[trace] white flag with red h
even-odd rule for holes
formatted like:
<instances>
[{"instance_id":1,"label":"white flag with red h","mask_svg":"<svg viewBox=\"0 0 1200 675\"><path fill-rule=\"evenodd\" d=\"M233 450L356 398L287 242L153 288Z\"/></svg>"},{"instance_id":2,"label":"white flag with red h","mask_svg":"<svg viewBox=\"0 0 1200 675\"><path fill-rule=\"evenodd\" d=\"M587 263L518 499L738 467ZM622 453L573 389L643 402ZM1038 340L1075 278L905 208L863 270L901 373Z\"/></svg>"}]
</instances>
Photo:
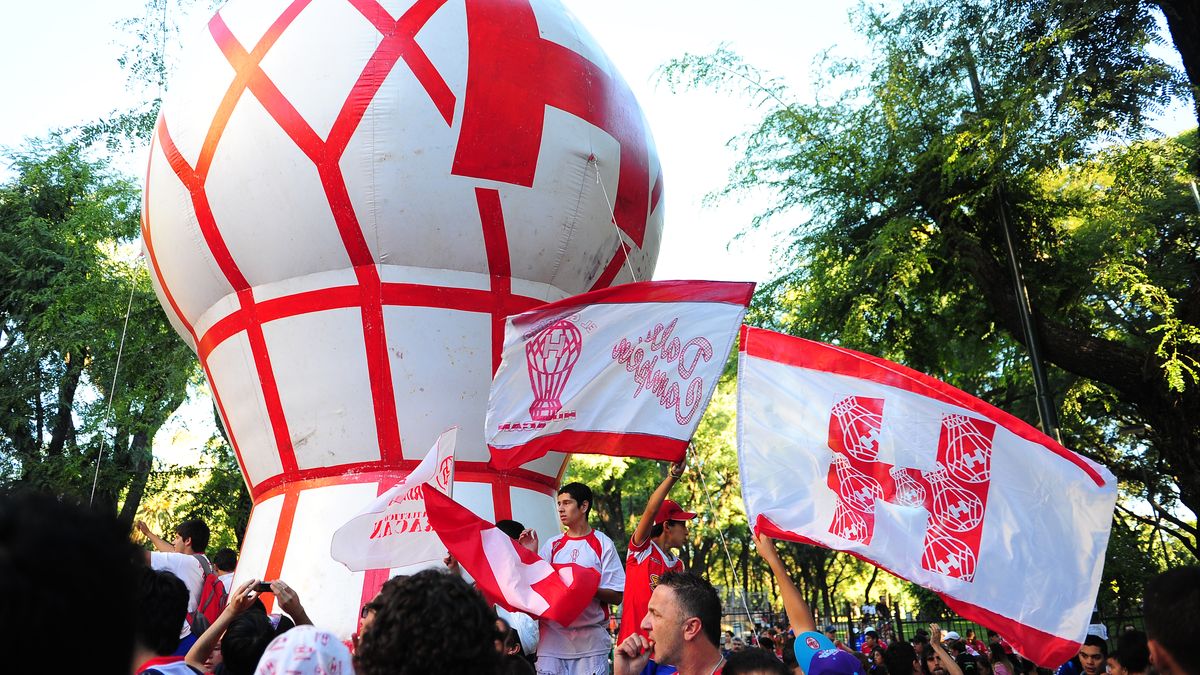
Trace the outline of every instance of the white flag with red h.
<instances>
[{"instance_id":1,"label":"white flag with red h","mask_svg":"<svg viewBox=\"0 0 1200 675\"><path fill-rule=\"evenodd\" d=\"M772 536L846 551L938 593L957 612L1001 633L1024 656L1044 667L1056 667L1073 657L1085 635L1098 589L1116 496L1116 479L1106 468L1070 451L1022 421L947 384L894 363L854 351L745 326L742 331L739 358L739 459L745 508L757 530Z\"/></svg>"},{"instance_id":2,"label":"white flag with red h","mask_svg":"<svg viewBox=\"0 0 1200 675\"><path fill-rule=\"evenodd\" d=\"M712 394L753 292L754 284L698 281L637 282L573 296L507 319L502 359L490 392L485 431L491 454L490 467L502 470L532 461L551 451L642 457L670 461L680 461Z\"/></svg>"}]
</instances>

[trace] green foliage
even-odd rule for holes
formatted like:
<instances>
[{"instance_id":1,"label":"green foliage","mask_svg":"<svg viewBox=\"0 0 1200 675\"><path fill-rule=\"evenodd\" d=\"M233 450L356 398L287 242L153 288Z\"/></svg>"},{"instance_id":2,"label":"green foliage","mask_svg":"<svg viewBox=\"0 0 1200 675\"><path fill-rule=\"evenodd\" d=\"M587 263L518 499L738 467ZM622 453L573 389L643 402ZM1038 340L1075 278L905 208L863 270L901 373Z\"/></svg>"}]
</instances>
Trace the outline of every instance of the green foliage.
<instances>
[{"instance_id":1,"label":"green foliage","mask_svg":"<svg viewBox=\"0 0 1200 675\"><path fill-rule=\"evenodd\" d=\"M746 93L765 111L762 123L734 141L743 152L722 195L756 191L772 199L754 225L771 218L796 222L775 279L759 288L748 322L877 354L945 380L1027 420L1036 420L1031 381L1000 224L1003 215L1012 223L1049 373L1051 393L1061 404L1062 435L1067 446L1111 466L1128 490L1170 512L1177 503L1200 510L1200 300L1197 208L1191 196L1189 160L1196 153L1194 132L1172 139L1154 138L1147 121L1176 95L1191 95L1181 77L1148 49L1162 40L1148 5L1110 0L977 2L928 0L859 10L860 28L870 41L873 56L866 64L826 59L818 76L819 100L802 103L782 83L757 71L725 48L705 57L687 56L666 65L661 75L672 86L712 86ZM1176 518L1168 533L1193 553L1197 551L1196 527Z\"/></svg>"},{"instance_id":2,"label":"green foliage","mask_svg":"<svg viewBox=\"0 0 1200 675\"><path fill-rule=\"evenodd\" d=\"M188 380L195 369L194 359L172 330L158 304L143 266L133 256L132 242L139 229L139 201L136 186L112 173L104 162L88 160L79 146L55 135L8 154L15 176L0 186L0 380L5 383L0 392L0 480L46 490L90 497L96 459L103 452L96 492L97 501L115 510L121 492L129 494L122 517L131 520L150 462L150 444L155 432L182 401ZM123 356L113 389L119 351Z\"/></svg>"},{"instance_id":3,"label":"green foliage","mask_svg":"<svg viewBox=\"0 0 1200 675\"><path fill-rule=\"evenodd\" d=\"M224 438L218 435L210 439L203 449L201 462L195 466L172 467L160 467L151 473L146 497L137 516L148 523L155 532L170 532L179 522L191 518L201 518L210 526L211 536L208 552L210 556L224 546L239 551L248 524L251 504L248 492L234 453Z\"/></svg>"}]
</instances>

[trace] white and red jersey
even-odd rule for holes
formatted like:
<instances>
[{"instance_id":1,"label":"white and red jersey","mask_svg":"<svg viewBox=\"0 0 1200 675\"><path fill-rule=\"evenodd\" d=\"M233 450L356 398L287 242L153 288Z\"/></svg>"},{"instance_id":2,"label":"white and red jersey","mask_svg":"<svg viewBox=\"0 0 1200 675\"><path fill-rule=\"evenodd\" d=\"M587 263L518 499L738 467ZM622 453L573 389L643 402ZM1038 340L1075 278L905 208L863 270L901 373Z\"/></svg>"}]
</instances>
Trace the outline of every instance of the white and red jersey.
<instances>
[{"instance_id":1,"label":"white and red jersey","mask_svg":"<svg viewBox=\"0 0 1200 675\"><path fill-rule=\"evenodd\" d=\"M648 538L640 547L631 538L626 561L626 580L623 600L622 619L618 637L618 644L633 633L648 634L639 627L647 611L649 599L661 576L669 571L683 571L684 567L680 559L659 547L652 538Z\"/></svg>"},{"instance_id":2,"label":"white and red jersey","mask_svg":"<svg viewBox=\"0 0 1200 675\"><path fill-rule=\"evenodd\" d=\"M607 606L594 599L568 627L549 620L541 620L538 655L567 659L610 653L612 642L606 627L608 618ZM625 572L612 540L603 533L593 530L580 538L561 534L542 544L539 555L553 564L571 563L598 570L601 576L599 589L621 591L625 584Z\"/></svg>"}]
</instances>

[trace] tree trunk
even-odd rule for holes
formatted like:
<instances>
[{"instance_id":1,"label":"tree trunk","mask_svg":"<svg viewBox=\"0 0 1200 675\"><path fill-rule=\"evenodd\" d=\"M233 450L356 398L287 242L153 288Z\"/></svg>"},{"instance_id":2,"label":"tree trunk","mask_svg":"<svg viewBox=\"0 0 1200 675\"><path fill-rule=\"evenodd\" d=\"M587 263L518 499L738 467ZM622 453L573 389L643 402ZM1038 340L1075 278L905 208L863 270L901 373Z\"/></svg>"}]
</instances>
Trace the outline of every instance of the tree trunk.
<instances>
[{"instance_id":1,"label":"tree trunk","mask_svg":"<svg viewBox=\"0 0 1200 675\"><path fill-rule=\"evenodd\" d=\"M871 604L870 597L870 593L873 586L877 579L879 571L879 567L873 566L872 573L864 591L864 605Z\"/></svg>"},{"instance_id":2,"label":"tree trunk","mask_svg":"<svg viewBox=\"0 0 1200 675\"><path fill-rule=\"evenodd\" d=\"M1200 5L1193 0L1154 0L1153 4L1157 5L1164 13L1173 42L1181 58L1185 73L1192 87L1193 99L1193 111L1200 124L1200 99L1197 95L1200 91Z\"/></svg>"},{"instance_id":3,"label":"tree trunk","mask_svg":"<svg viewBox=\"0 0 1200 675\"><path fill-rule=\"evenodd\" d=\"M54 456L61 456L67 441L74 437L73 403L76 390L83 373L85 357L82 353L73 353L66 356L67 368L59 384L57 405L54 414L54 421L50 439L47 448L47 454Z\"/></svg>"},{"instance_id":4,"label":"tree trunk","mask_svg":"<svg viewBox=\"0 0 1200 675\"><path fill-rule=\"evenodd\" d=\"M149 446L152 435L142 431L134 434L129 449L133 477L128 489L126 497L118 515L118 519L124 527L131 529L148 481L149 472L152 466L152 454Z\"/></svg>"}]
</instances>

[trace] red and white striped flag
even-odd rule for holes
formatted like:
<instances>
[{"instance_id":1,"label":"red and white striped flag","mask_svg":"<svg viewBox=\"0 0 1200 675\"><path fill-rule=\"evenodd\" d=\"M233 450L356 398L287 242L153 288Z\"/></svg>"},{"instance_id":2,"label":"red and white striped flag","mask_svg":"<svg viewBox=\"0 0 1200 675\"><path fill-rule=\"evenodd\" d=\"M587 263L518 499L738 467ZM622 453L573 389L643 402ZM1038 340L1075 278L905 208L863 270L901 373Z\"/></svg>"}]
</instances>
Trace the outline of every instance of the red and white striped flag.
<instances>
[{"instance_id":1,"label":"red and white striped flag","mask_svg":"<svg viewBox=\"0 0 1200 675\"><path fill-rule=\"evenodd\" d=\"M490 467L503 470L537 459L550 451L641 457L678 462L683 456L714 389L754 289L754 283L667 281L631 283L567 298L509 318L506 327L502 361L494 377L489 400L485 434L491 453Z\"/></svg>"},{"instance_id":2,"label":"red and white striped flag","mask_svg":"<svg viewBox=\"0 0 1200 675\"><path fill-rule=\"evenodd\" d=\"M442 560L445 550L436 534L430 528L421 486L428 483L448 495L453 495L454 455L458 426L442 433L424 458L404 479L382 494L335 532L330 543L330 555L353 571L401 567Z\"/></svg>"},{"instance_id":3,"label":"red and white striped flag","mask_svg":"<svg viewBox=\"0 0 1200 675\"><path fill-rule=\"evenodd\" d=\"M746 509L756 529L771 536L846 551L938 593L956 612L1001 633L1018 651L1042 667L1056 667L1073 657L1084 639L1098 589L1116 496L1116 480L1106 468L1070 451L1022 421L943 382L888 361L846 349L747 327L742 330L739 359L739 462Z\"/></svg>"},{"instance_id":4,"label":"red and white striped flag","mask_svg":"<svg viewBox=\"0 0 1200 675\"><path fill-rule=\"evenodd\" d=\"M569 626L591 602L599 586L601 576L597 570L572 564L553 565L511 538L492 524L481 519L468 509L426 485L424 489L430 523L449 551L472 578L487 600L510 611L524 612L534 617L552 620Z\"/></svg>"}]
</instances>

